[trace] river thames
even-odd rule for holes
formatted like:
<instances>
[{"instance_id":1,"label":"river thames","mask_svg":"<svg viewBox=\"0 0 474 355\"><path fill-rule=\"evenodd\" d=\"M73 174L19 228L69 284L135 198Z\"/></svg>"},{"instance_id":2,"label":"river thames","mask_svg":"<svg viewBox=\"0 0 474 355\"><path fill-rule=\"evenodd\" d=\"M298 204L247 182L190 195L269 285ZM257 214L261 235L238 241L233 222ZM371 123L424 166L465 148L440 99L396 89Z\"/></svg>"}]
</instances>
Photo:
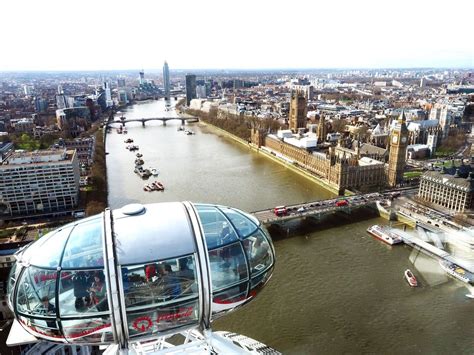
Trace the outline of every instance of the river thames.
<instances>
[{"instance_id":1,"label":"river thames","mask_svg":"<svg viewBox=\"0 0 474 355\"><path fill-rule=\"evenodd\" d=\"M388 247L369 236L365 230L372 224L387 224L382 218L362 216L358 222L348 223L347 218L338 216L327 222L326 228L306 225L294 230L289 237L273 236L277 255L277 263L272 279L256 299L244 307L214 322L213 329L241 333L256 339L286 354L347 353L472 353L474 346L472 334L472 317L473 301L465 297L467 290L462 284L445 276L435 262L416 253L406 246ZM107 137L107 165L110 208L117 208L129 203L146 203L184 200L222 204L252 211L276 206L330 198L334 195L284 167L220 135L211 128L200 123L186 125L197 134L187 135L177 130L182 121L174 120L164 125L159 121L147 122L145 128L139 123L127 123L128 135L120 135L113 130ZM144 181L133 172L135 154L125 149L125 138L133 138L145 162L144 166L157 168L160 173L158 179L166 186L163 192L143 192ZM151 101L132 106L123 113L128 118L138 118L174 115L174 112L164 112L164 101ZM421 281L421 287L410 289L403 277L403 271L410 267Z\"/></svg>"}]
</instances>

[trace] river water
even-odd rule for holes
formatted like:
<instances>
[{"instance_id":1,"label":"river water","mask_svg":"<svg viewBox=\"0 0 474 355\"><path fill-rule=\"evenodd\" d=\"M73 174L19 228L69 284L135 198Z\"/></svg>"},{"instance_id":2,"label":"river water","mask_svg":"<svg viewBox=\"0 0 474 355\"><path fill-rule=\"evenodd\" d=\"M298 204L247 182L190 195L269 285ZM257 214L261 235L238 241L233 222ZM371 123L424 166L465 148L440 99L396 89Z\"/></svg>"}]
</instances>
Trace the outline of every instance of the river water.
<instances>
[{"instance_id":1,"label":"river water","mask_svg":"<svg viewBox=\"0 0 474 355\"><path fill-rule=\"evenodd\" d=\"M375 240L366 233L367 227L375 223L386 224L384 220L361 213L359 222L348 223L347 217L337 216L327 221L324 228L317 224L293 226L289 236L273 235L277 256L277 263L273 277L259 296L245 307L214 322L213 330L226 330L244 334L269 345L286 354L347 353L472 353L474 348L472 312L474 301L464 297L468 290L460 282L447 278L436 263L405 246L389 247ZM144 203L185 200L223 204L249 211L267 208L274 206L330 198L332 194L282 166L218 134L214 130L199 123L187 125L196 135L187 135L177 130L181 121L167 121L166 127L159 121L147 122L145 128L139 123L127 123L128 135L122 135L112 132L107 136L107 159L110 207L116 209L127 203ZM140 147L146 167L156 167L160 172L159 180L165 185L165 192L143 192L144 183L133 171L135 154L125 150L124 138L132 137ZM155 117L175 114L164 110L164 101L154 101L134 105L123 112L127 118ZM421 282L421 287L411 289L403 278L403 270L410 268Z\"/></svg>"}]
</instances>

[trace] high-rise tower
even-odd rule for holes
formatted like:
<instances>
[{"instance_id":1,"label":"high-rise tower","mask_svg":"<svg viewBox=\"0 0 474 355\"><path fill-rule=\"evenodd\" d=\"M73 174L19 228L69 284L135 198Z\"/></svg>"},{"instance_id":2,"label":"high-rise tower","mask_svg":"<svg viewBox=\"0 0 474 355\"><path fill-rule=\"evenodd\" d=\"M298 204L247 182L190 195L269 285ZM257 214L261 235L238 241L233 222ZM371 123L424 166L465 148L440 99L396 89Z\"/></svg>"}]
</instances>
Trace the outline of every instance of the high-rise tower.
<instances>
[{"instance_id":1,"label":"high-rise tower","mask_svg":"<svg viewBox=\"0 0 474 355\"><path fill-rule=\"evenodd\" d=\"M163 67L163 81L165 98L167 100L171 99L170 98L170 84L169 67L167 62L165 60Z\"/></svg>"},{"instance_id":2,"label":"high-rise tower","mask_svg":"<svg viewBox=\"0 0 474 355\"><path fill-rule=\"evenodd\" d=\"M186 86L186 102L187 106L189 106L191 100L196 98L196 75L192 74L187 74L185 78Z\"/></svg>"},{"instance_id":3,"label":"high-rise tower","mask_svg":"<svg viewBox=\"0 0 474 355\"><path fill-rule=\"evenodd\" d=\"M298 128L305 128L306 126L307 106L307 102L304 91L296 89L297 90L292 90L291 95L290 107L289 122L289 127L293 132L297 132Z\"/></svg>"},{"instance_id":4,"label":"high-rise tower","mask_svg":"<svg viewBox=\"0 0 474 355\"><path fill-rule=\"evenodd\" d=\"M139 84L141 85L145 83L145 74L143 68L139 73Z\"/></svg>"},{"instance_id":5,"label":"high-rise tower","mask_svg":"<svg viewBox=\"0 0 474 355\"><path fill-rule=\"evenodd\" d=\"M390 136L390 149L387 173L388 182L389 186L394 187L403 181L403 175L406 163L406 154L408 143L408 131L404 111L402 111Z\"/></svg>"}]
</instances>

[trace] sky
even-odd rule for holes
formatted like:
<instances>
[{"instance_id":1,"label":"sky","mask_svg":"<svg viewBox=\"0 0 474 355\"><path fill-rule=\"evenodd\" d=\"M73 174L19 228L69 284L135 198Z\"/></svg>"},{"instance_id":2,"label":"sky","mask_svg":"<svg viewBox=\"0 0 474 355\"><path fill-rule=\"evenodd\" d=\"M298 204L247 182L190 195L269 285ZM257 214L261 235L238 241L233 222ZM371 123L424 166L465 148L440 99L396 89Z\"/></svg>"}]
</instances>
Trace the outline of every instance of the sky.
<instances>
[{"instance_id":1,"label":"sky","mask_svg":"<svg viewBox=\"0 0 474 355\"><path fill-rule=\"evenodd\" d=\"M171 69L262 69L291 68L386 68L409 67L474 67L474 40L472 22L474 11L474 0L324 0L188 0L80 0L1 0L0 5L0 31L2 39L0 43L0 71L43 70L76 70L161 69L164 61L168 61Z\"/></svg>"}]
</instances>

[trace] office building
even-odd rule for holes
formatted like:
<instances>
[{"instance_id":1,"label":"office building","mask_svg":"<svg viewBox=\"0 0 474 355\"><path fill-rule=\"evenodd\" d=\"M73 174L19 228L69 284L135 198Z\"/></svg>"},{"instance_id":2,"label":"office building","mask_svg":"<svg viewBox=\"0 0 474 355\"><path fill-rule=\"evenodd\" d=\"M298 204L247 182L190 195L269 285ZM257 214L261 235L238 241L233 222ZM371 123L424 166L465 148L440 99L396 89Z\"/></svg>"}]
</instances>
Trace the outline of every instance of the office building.
<instances>
[{"instance_id":1,"label":"office building","mask_svg":"<svg viewBox=\"0 0 474 355\"><path fill-rule=\"evenodd\" d=\"M474 200L474 174L469 166L460 166L462 167L449 169L445 168L441 171L428 171L421 176L418 194L418 197L426 202L431 203L455 213L461 213L472 208Z\"/></svg>"},{"instance_id":2,"label":"office building","mask_svg":"<svg viewBox=\"0 0 474 355\"><path fill-rule=\"evenodd\" d=\"M112 97L111 92L110 83L106 82L103 83L103 88L105 93L106 107L112 107L113 105Z\"/></svg>"},{"instance_id":3,"label":"office building","mask_svg":"<svg viewBox=\"0 0 474 355\"><path fill-rule=\"evenodd\" d=\"M168 100L170 99L170 82L169 67L167 62L165 60L163 67L163 79L164 91L165 99Z\"/></svg>"},{"instance_id":4,"label":"office building","mask_svg":"<svg viewBox=\"0 0 474 355\"><path fill-rule=\"evenodd\" d=\"M60 211L66 211L77 206L79 195L79 164L75 150L57 149L59 150L46 150L42 151L14 153L5 159L0 166L0 204L6 207L5 215L15 216L20 215L27 215Z\"/></svg>"},{"instance_id":5,"label":"office building","mask_svg":"<svg viewBox=\"0 0 474 355\"><path fill-rule=\"evenodd\" d=\"M141 70L139 73L139 84L142 85L145 83L145 77L144 70Z\"/></svg>"},{"instance_id":6,"label":"office building","mask_svg":"<svg viewBox=\"0 0 474 355\"><path fill-rule=\"evenodd\" d=\"M186 86L186 102L187 106L191 106L190 105L191 100L196 98L196 75L192 74L187 74L185 78Z\"/></svg>"}]
</instances>

